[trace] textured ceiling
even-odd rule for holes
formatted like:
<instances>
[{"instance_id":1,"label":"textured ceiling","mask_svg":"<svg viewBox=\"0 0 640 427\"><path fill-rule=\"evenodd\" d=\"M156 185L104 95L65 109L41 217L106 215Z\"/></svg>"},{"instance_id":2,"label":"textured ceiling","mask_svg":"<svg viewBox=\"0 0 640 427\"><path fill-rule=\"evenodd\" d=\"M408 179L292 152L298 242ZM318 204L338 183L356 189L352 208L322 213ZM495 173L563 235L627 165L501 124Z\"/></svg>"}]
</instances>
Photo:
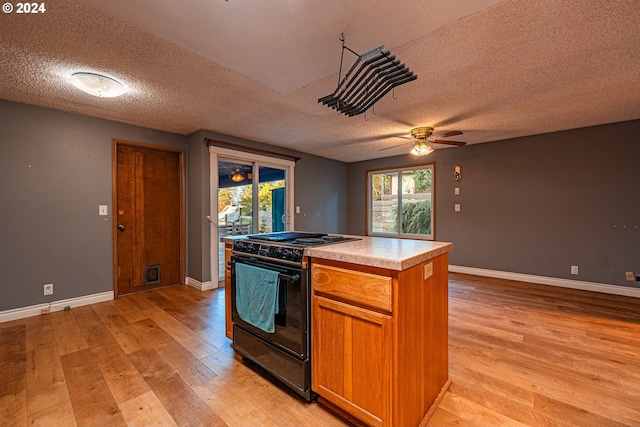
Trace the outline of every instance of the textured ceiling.
<instances>
[{"instance_id":1,"label":"textured ceiling","mask_svg":"<svg viewBox=\"0 0 640 427\"><path fill-rule=\"evenodd\" d=\"M395 136L407 136L414 126L433 126L437 131L460 130L465 134L454 139L477 143L640 118L640 2L633 0L504 0L377 0L324 0L320 2L281 0L254 2L237 0L147 1L58 0L46 3L45 14L1 14L0 25L0 98L184 134L204 129L349 162L407 153L411 145L378 151L403 142ZM337 85L340 56L340 32L345 34L347 46L362 54L383 44L415 73L419 79L396 88L364 115L347 118L316 102L319 98L333 92ZM78 91L67 79L76 70L103 73L124 82L131 90L120 98L95 98ZM345 68L350 67L356 57L345 51Z\"/></svg>"}]
</instances>

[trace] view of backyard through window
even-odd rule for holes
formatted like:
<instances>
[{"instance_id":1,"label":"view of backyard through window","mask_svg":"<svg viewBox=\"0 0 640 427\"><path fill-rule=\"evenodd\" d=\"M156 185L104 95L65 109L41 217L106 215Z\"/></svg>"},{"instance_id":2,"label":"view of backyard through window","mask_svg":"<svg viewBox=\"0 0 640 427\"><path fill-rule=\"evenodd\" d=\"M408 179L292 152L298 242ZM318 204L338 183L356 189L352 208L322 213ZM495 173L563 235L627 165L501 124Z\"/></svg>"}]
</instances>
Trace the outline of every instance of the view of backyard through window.
<instances>
[{"instance_id":1,"label":"view of backyard through window","mask_svg":"<svg viewBox=\"0 0 640 427\"><path fill-rule=\"evenodd\" d=\"M235 224L237 228L242 228L246 232L240 234L253 233L266 233L280 230L274 230L274 220L281 222L281 218L274 218L273 213L273 190L284 189L285 185L284 180L278 180L259 184L258 205L258 220L257 227L253 227L253 187L251 182L245 185L227 188L220 188L218 194L218 204L219 210L218 215L219 225L224 227ZM276 228L281 228L276 225Z\"/></svg>"},{"instance_id":2,"label":"view of backyard through window","mask_svg":"<svg viewBox=\"0 0 640 427\"><path fill-rule=\"evenodd\" d=\"M284 169L259 165L258 170L258 182L256 190L253 165L223 160L219 162L218 209L218 218L219 236L265 233L285 230L285 173ZM254 199L254 193L257 189L257 207Z\"/></svg>"},{"instance_id":3,"label":"view of backyard through window","mask_svg":"<svg viewBox=\"0 0 640 427\"><path fill-rule=\"evenodd\" d=\"M429 165L416 168L398 169L368 172L369 192L369 231L371 235L384 234L421 236L427 238L433 237L433 214L432 210L433 166Z\"/></svg>"},{"instance_id":4,"label":"view of backyard through window","mask_svg":"<svg viewBox=\"0 0 640 427\"><path fill-rule=\"evenodd\" d=\"M218 186L217 184L218 226L218 280L222 280L225 271L224 258L224 243L220 242L221 237L286 231L287 226L286 208L287 204L287 182L293 175L289 170L289 165L278 166L278 164L266 165L248 159L244 160L221 157L217 162Z\"/></svg>"}]
</instances>

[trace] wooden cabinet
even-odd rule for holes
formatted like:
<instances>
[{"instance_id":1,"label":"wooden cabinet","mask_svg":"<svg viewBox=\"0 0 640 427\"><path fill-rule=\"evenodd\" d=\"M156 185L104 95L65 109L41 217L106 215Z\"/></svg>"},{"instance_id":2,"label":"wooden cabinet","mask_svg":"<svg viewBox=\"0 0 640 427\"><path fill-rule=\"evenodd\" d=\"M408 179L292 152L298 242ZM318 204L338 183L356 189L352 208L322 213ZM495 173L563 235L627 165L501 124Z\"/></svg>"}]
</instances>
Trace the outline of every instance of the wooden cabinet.
<instances>
[{"instance_id":1,"label":"wooden cabinet","mask_svg":"<svg viewBox=\"0 0 640 427\"><path fill-rule=\"evenodd\" d=\"M231 295L231 268L229 264L231 257L231 251L232 245L229 243L225 243L225 260L224 264L225 268L225 277L224 281L225 291L225 327L226 335L229 339L233 339L233 325L232 318Z\"/></svg>"},{"instance_id":2,"label":"wooden cabinet","mask_svg":"<svg viewBox=\"0 0 640 427\"><path fill-rule=\"evenodd\" d=\"M392 345L392 320L390 316L320 296L313 296L313 375L313 390L340 408L371 425L383 425L382 420L390 418L390 377Z\"/></svg>"},{"instance_id":3,"label":"wooden cabinet","mask_svg":"<svg viewBox=\"0 0 640 427\"><path fill-rule=\"evenodd\" d=\"M312 388L323 399L371 426L417 426L448 387L448 255L444 254L403 271L389 270L313 258L312 267Z\"/></svg>"}]
</instances>

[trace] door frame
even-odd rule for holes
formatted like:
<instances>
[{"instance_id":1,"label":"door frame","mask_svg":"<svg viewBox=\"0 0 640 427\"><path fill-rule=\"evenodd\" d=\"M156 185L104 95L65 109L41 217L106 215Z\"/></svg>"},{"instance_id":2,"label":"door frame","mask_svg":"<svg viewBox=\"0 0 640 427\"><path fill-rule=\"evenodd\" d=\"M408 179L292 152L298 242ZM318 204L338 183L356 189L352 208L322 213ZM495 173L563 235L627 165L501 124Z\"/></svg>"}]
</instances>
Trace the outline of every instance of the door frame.
<instances>
[{"instance_id":1,"label":"door frame","mask_svg":"<svg viewBox=\"0 0 640 427\"><path fill-rule=\"evenodd\" d=\"M179 211L180 223L179 227L180 233L180 253L179 268L180 284L185 284L186 272L186 181L185 158L185 150L178 148L153 144L137 142L122 139L114 138L112 140L112 207L111 211L112 227L113 269L113 280L114 298L119 297L117 284L118 278L118 253L116 241L117 241L117 173L117 150L118 146L126 146L177 153L179 156L179 180L180 202Z\"/></svg>"}]
</instances>

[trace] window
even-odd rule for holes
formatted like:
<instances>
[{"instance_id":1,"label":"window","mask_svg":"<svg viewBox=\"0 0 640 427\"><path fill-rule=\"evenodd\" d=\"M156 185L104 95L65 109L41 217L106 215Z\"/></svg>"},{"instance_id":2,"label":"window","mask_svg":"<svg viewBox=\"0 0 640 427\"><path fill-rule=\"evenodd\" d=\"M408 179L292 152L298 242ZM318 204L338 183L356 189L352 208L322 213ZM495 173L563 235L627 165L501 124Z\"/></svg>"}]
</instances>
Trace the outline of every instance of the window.
<instances>
[{"instance_id":1,"label":"window","mask_svg":"<svg viewBox=\"0 0 640 427\"><path fill-rule=\"evenodd\" d=\"M434 179L434 164L429 164L415 167L371 171L367 172L368 192L368 234L372 236L408 237L423 239L433 239L434 233L434 224L433 205L435 184Z\"/></svg>"}]
</instances>

